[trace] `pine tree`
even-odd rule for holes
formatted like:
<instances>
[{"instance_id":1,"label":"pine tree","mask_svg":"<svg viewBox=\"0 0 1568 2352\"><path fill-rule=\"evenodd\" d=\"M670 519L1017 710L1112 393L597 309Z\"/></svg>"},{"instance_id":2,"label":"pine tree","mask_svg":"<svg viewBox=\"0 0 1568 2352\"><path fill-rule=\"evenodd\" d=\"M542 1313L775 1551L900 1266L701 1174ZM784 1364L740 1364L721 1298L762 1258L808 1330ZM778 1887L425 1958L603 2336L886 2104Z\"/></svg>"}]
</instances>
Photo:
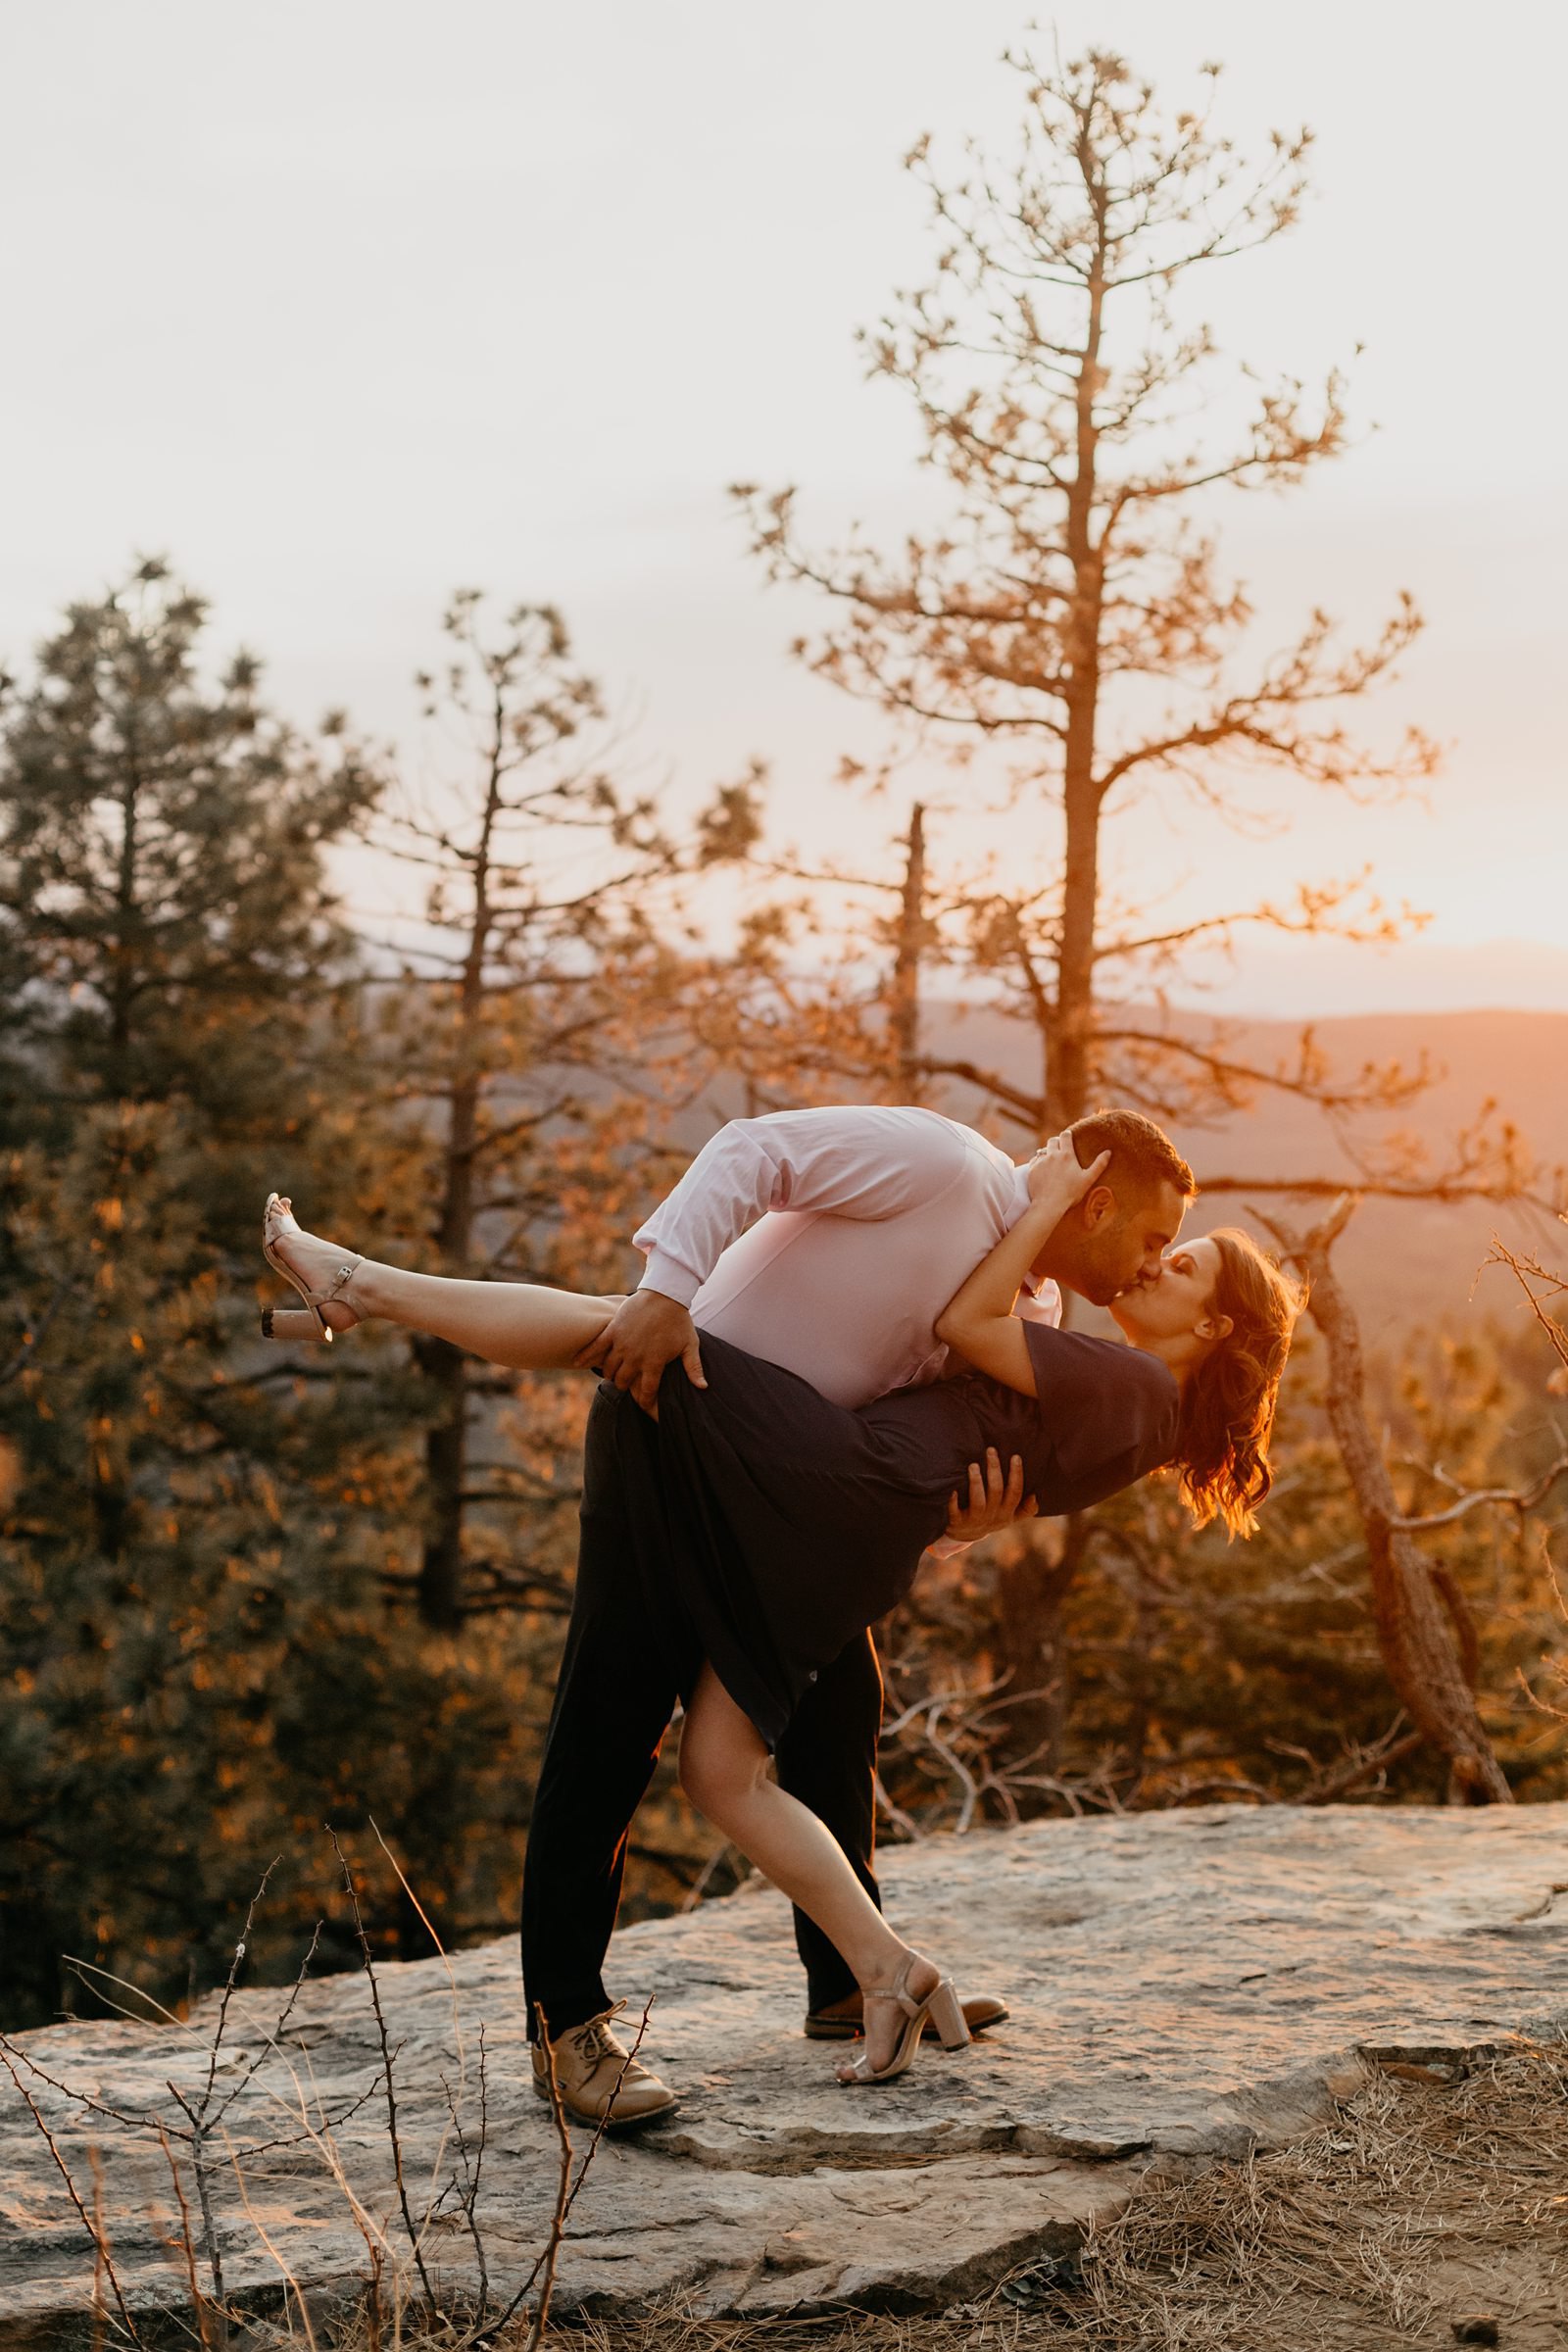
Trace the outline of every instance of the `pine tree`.
<instances>
[{"instance_id":1,"label":"pine tree","mask_svg":"<svg viewBox=\"0 0 1568 2352\"><path fill-rule=\"evenodd\" d=\"M455 1201L476 1257L504 1272L612 1284L650 1182L637 1169L643 1112L616 1080L640 1008L658 1017L666 959L640 898L612 915L582 884L556 905L560 869L499 830L478 873L492 920L465 931L484 982L476 1004L457 987L367 971L332 904L324 854L371 808L378 779L340 724L307 744L264 710L253 661L211 682L203 606L154 565L108 599L74 609L9 704L0 755L0 956L14 982L0 1151L0 1761L11 1832L0 1867L0 2019L30 2024L94 1998L61 1962L71 1952L172 1998L209 1981L262 1870L278 1854L258 1959L263 1971L324 1912L332 1962L333 1867L321 1821L360 1835L373 1933L393 1951L425 1949L424 1931L368 1831L376 1822L449 1939L503 1932L513 1914L528 1792L569 1585L576 1443L587 1385L550 1383L524 1401L465 1372L461 1401L486 1443L460 1455L457 1499L497 1572L463 1594L472 1621L431 1628L410 1603L429 1575L429 1534L451 1497L429 1441L450 1426L450 1392L391 1334L326 1349L270 1350L256 1337L258 1210L272 1183L359 1247L455 1233ZM636 1858L649 1890L691 1882L691 1826L653 1815ZM545 834L566 858L586 842L617 850L615 818L591 782ZM646 873L653 852L640 811L618 846ZM711 819L693 856L717 856L736 829Z\"/></svg>"},{"instance_id":2,"label":"pine tree","mask_svg":"<svg viewBox=\"0 0 1568 2352\"><path fill-rule=\"evenodd\" d=\"M376 1479L376 1509L344 1511L397 1419L396 1398L367 1412L361 1389L341 1388L330 1443L291 1410L253 1343L257 1214L277 1154L308 1155L341 1199L364 1175L368 1149L338 1026L354 950L333 906L322 855L372 804L377 779L338 726L309 745L262 709L255 662L238 656L215 682L206 671L205 607L154 563L105 598L72 608L25 687L10 687L0 749L0 948L13 1002L0 1127L7 1378L0 1393L10 1477L3 1526L0 1748L14 1833L0 1882L0 1971L12 2012L46 2016L74 1993L58 1973L63 1949L106 1961L202 1950L259 1869L247 1818L276 1826L305 1787L277 1783L277 1683L307 1622L332 1621L325 1658L348 1656L347 1623L374 1603L397 1478ZM293 1487L307 1503L282 1542L279 1495Z\"/></svg>"},{"instance_id":3,"label":"pine tree","mask_svg":"<svg viewBox=\"0 0 1568 2352\"><path fill-rule=\"evenodd\" d=\"M379 781L334 718L310 745L260 707L258 662L239 652L213 681L200 668L207 607L158 562L146 562L103 600L75 605L38 654L36 677L24 694L13 686L4 712L3 830L0 834L0 932L18 1018L13 1045L29 1048L43 1093L7 1108L25 1131L39 1112L93 1101L182 1101L223 1137L275 1111L294 1086L302 1027L344 967L349 942L334 910L320 854L366 815Z\"/></svg>"},{"instance_id":4,"label":"pine tree","mask_svg":"<svg viewBox=\"0 0 1568 2352\"><path fill-rule=\"evenodd\" d=\"M652 799L629 790L615 771L626 756L607 718L601 687L578 664L563 614L546 605L492 612L479 591L458 592L444 616L445 661L416 681L443 742L442 774L419 793L404 792L379 837L424 880L424 934L384 1004L389 1090L413 1109L416 1247L449 1275L617 1286L625 1279L629 1234L649 1191L645 1158L662 1124L662 1099L690 1090L692 1056L681 1025L695 966L675 949L682 876L735 855L750 841L750 802L743 788L720 794L684 844L671 839ZM576 1495L571 1457L586 1400L476 1365L445 1341L417 1339L412 1352L428 1388L424 1522L416 1602L425 1624L450 1633L472 1607L507 1606L546 1589L560 1565L563 1509Z\"/></svg>"},{"instance_id":5,"label":"pine tree","mask_svg":"<svg viewBox=\"0 0 1568 2352\"><path fill-rule=\"evenodd\" d=\"M1309 133L1274 134L1262 164L1249 168L1201 106L1168 113L1121 56L1096 49L1064 65L1009 56L1024 100L1015 149L944 172L921 139L907 163L927 194L937 250L933 275L864 337L871 372L908 395L929 467L952 494L940 528L912 531L886 555L860 541L821 554L801 538L795 492L737 488L767 574L824 596L827 625L794 649L818 675L888 714L900 746L943 751L962 769L987 746L1005 759L1016 806L1048 811L1061 856L957 894L973 965L1003 987L1039 1035L1039 1088L951 1063L1041 1141L1109 1097L1188 1118L1272 1083L1343 1111L1347 1102L1304 1047L1298 1067L1262 1071L1147 1008L1192 948L1229 941L1248 926L1388 938L1399 925L1351 885L1303 886L1295 906L1219 908L1174 924L1159 906L1120 906L1107 879L1114 846L1158 807L1196 806L1245 830L1260 777L1365 800L1429 774L1437 754L1414 730L1390 754L1354 742L1349 710L1390 675L1421 627L1414 601L1402 594L1371 643L1346 647L1319 611L1274 655L1256 655L1246 590L1222 574L1215 526L1216 498L1292 489L1348 445L1345 386L1333 371L1315 402L1293 380L1260 389L1246 365L1225 365L1207 326L1185 323L1175 307L1218 265L1286 233L1299 216ZM1354 1102L1397 1101L1393 1074L1367 1072Z\"/></svg>"}]
</instances>

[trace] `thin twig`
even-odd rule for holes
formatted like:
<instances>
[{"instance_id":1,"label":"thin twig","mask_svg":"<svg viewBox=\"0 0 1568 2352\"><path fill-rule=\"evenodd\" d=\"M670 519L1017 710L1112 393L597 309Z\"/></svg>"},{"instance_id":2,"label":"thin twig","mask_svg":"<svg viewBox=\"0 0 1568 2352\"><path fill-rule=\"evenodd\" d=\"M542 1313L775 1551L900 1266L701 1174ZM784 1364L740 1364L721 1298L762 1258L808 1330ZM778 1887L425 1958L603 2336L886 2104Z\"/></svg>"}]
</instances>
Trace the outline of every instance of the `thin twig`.
<instances>
[{"instance_id":1,"label":"thin twig","mask_svg":"<svg viewBox=\"0 0 1568 2352\"><path fill-rule=\"evenodd\" d=\"M93 2298L95 2345L101 2340L104 2312L102 2285L104 2273L109 2267L108 2238L104 2216L103 2168L100 2154L95 2145L89 2143L87 2153L93 2183L93 2237L95 2249Z\"/></svg>"},{"instance_id":2,"label":"thin twig","mask_svg":"<svg viewBox=\"0 0 1568 2352\"><path fill-rule=\"evenodd\" d=\"M310 2352L318 2352L308 2305L298 2279L271 2238L252 2204L242 2170L230 2151L236 2182L246 2215L266 2250L274 2262L295 2298Z\"/></svg>"},{"instance_id":3,"label":"thin twig","mask_svg":"<svg viewBox=\"0 0 1568 2352\"><path fill-rule=\"evenodd\" d=\"M318 1947L322 1924L318 1921L298 1970L288 1997L270 2034L264 2029L252 2028L262 2034L263 2046L250 2066L210 2119L208 2130L216 2129L234 2102L249 2085L269 2055L272 2053L280 2039L308 1977L310 1966Z\"/></svg>"},{"instance_id":4,"label":"thin twig","mask_svg":"<svg viewBox=\"0 0 1568 2352\"><path fill-rule=\"evenodd\" d=\"M697 1908L703 1901L712 1878L729 1855L736 1851L731 1840L725 1839L712 1850L689 1888L680 1906L682 1913L688 1913Z\"/></svg>"},{"instance_id":5,"label":"thin twig","mask_svg":"<svg viewBox=\"0 0 1568 2352\"><path fill-rule=\"evenodd\" d=\"M204 2132L196 2110L170 2079L167 2085L176 2102L190 2119L192 2127L190 2137L193 2170L202 2219L204 2246L212 2278L215 2299L221 2302L224 2294L220 2250L211 2196L211 2186L204 2158Z\"/></svg>"},{"instance_id":6,"label":"thin twig","mask_svg":"<svg viewBox=\"0 0 1568 2352\"><path fill-rule=\"evenodd\" d=\"M46 2144L83 2226L94 2246L96 2261L109 2280L125 2333L133 2343L140 2340L122 2290L110 2254L106 2233L90 2215L50 2128L13 2064L8 2049L0 2047L0 2062L4 2064Z\"/></svg>"},{"instance_id":7,"label":"thin twig","mask_svg":"<svg viewBox=\"0 0 1568 2352\"><path fill-rule=\"evenodd\" d=\"M545 2054L550 2106L560 2148L560 2166L556 2200L544 2252L534 2271L544 2270L539 2295L525 2343L525 2352L537 2352L543 2336L554 2287L557 2262L571 2199L572 2148L557 2070L554 2045L548 2034L543 2007L536 2004L535 2017Z\"/></svg>"},{"instance_id":8,"label":"thin twig","mask_svg":"<svg viewBox=\"0 0 1568 2352\"><path fill-rule=\"evenodd\" d=\"M228 2012L234 1993L240 1969L246 1956L257 1908L266 1893L270 1879L281 1860L281 1856L275 1856L266 1869L248 1906L240 1936L236 1943L220 1997L218 2018L210 2046L208 2074L198 2104L203 2120L213 2095L219 2060L226 2027Z\"/></svg>"},{"instance_id":9,"label":"thin twig","mask_svg":"<svg viewBox=\"0 0 1568 2352\"><path fill-rule=\"evenodd\" d=\"M479 2123L476 2145L471 2159L462 2117L443 2079L464 2176L464 2185L459 2201L474 2251L478 2276L479 2319L483 2323L488 2310L489 2279L486 2250L477 2218L477 2203L482 2164L487 2142L488 2098L485 2025L481 2020L478 2038Z\"/></svg>"},{"instance_id":10,"label":"thin twig","mask_svg":"<svg viewBox=\"0 0 1568 2352\"><path fill-rule=\"evenodd\" d=\"M882 1777L879 1773L874 1776L873 1787L875 1801L882 1809L889 1821L912 1842L920 1842L927 1834L916 1820L900 1806L887 1790Z\"/></svg>"},{"instance_id":11,"label":"thin twig","mask_svg":"<svg viewBox=\"0 0 1568 2352\"><path fill-rule=\"evenodd\" d=\"M372 1953L349 1864L334 1830L328 1824L328 1834L341 1868L366 1969L379 2039L395 2180L400 2206L417 2274L431 2311L436 2310L436 2299L424 2262L418 2233L416 2229L408 2197L397 2116L392 2052L380 1999Z\"/></svg>"},{"instance_id":12,"label":"thin twig","mask_svg":"<svg viewBox=\"0 0 1568 2352\"><path fill-rule=\"evenodd\" d=\"M543 2270L547 2278L523 2352L535 2352L541 2339L553 2287L555 2264L566 2223L611 2120L618 2090L645 2038L653 2004L652 1995L645 2006L634 2039L622 2063L614 2088L597 2124L574 2181L570 2181L570 2145L555 2064L554 2048L547 2032L543 2010L536 2004L535 2013L541 2044L546 2053L547 2084L553 2117L563 2151L563 2167L549 2238L529 2274L500 2316L471 2339L470 2352L485 2352L521 2307Z\"/></svg>"},{"instance_id":13,"label":"thin twig","mask_svg":"<svg viewBox=\"0 0 1568 2352\"><path fill-rule=\"evenodd\" d=\"M1568 1449L1564 1450L1540 1478L1528 1489L1494 1488L1461 1492L1459 1499L1445 1510L1428 1514L1400 1516L1390 1520L1390 1527L1408 1532L1438 1529L1463 1519L1471 1510L1484 1505L1503 1505L1522 1514L1538 1506L1558 1479L1568 1472ZM1454 1482L1435 1468L1427 1473L1452 1490Z\"/></svg>"},{"instance_id":14,"label":"thin twig","mask_svg":"<svg viewBox=\"0 0 1568 2352\"><path fill-rule=\"evenodd\" d=\"M1424 1735L1414 1730L1388 1745L1372 1750L1298 1792L1292 1801L1313 1805L1331 1802L1379 1771L1414 1752L1424 1744Z\"/></svg>"},{"instance_id":15,"label":"thin twig","mask_svg":"<svg viewBox=\"0 0 1568 2352\"><path fill-rule=\"evenodd\" d=\"M261 2052L212 2116L218 2068L240 1972L247 1954L256 1914L281 1857L276 1855L267 1867L250 1901L220 1995L218 2016L209 2048L206 2081L195 2102L188 2100L170 2080L169 2090L191 2121L191 2159L202 2222L203 2241L211 2277L215 2306L221 2312L224 2298L220 2244L213 2205L207 2155L208 2139L241 2090L252 2081L266 2054ZM279 2031L291 2010L316 1941L315 1936L279 2021Z\"/></svg>"},{"instance_id":16,"label":"thin twig","mask_svg":"<svg viewBox=\"0 0 1568 2352\"><path fill-rule=\"evenodd\" d=\"M134 1994L150 2008L156 2011L159 2019L184 2033L194 2046L205 2052L207 2046L186 2022L132 1983L74 1955L63 1954L62 1959L77 1976L86 1988L118 2014L132 2022L146 2024L147 2020L119 2004L110 2001L93 1986L85 1984L84 1971Z\"/></svg>"},{"instance_id":17,"label":"thin twig","mask_svg":"<svg viewBox=\"0 0 1568 2352\"><path fill-rule=\"evenodd\" d=\"M458 1984L454 1970L438 1933L372 1817L367 1817L378 1844L393 1870L403 1890L429 1936L445 1972L451 1999L454 2036L459 2064L459 2103L466 2091L466 2053ZM420 2232L428 2223L436 2192L435 2184L445 2158L447 2135L443 2131L432 2159L425 2198L425 2220ZM449 2102L449 2108L456 2125L459 2111Z\"/></svg>"},{"instance_id":18,"label":"thin twig","mask_svg":"<svg viewBox=\"0 0 1568 2352\"><path fill-rule=\"evenodd\" d=\"M292 2065L286 2057L282 2060L295 2089L302 2129L289 2145L304 2137L318 2151L349 2209L351 2218L365 2242L370 2263L369 2299L375 2344L379 2344L380 2315L380 2281L388 2249L378 2225L373 2225L350 2182L332 2135L332 2122L323 2115L319 2132L311 2124L306 2096ZM225 2132L224 2140L243 2197L244 2185L238 2159L255 2151L234 2149ZM313 2075L310 2082L319 2110L323 2106Z\"/></svg>"},{"instance_id":19,"label":"thin twig","mask_svg":"<svg viewBox=\"0 0 1568 2352\"><path fill-rule=\"evenodd\" d=\"M615 2099L629 2068L637 2058L646 2035L655 1996L651 1995L646 2003L630 2047L617 2076L615 2088L596 2126L566 2203L564 2219L568 2219L595 2156L612 2119Z\"/></svg>"},{"instance_id":20,"label":"thin twig","mask_svg":"<svg viewBox=\"0 0 1568 2352\"><path fill-rule=\"evenodd\" d=\"M1553 1296L1559 1296L1565 1287L1561 1277L1549 1271L1533 1257L1514 1251L1494 1232L1489 1258L1484 1263L1505 1265L1513 1274L1527 1300L1537 1322L1543 1327L1561 1364L1568 1368L1568 1331L1545 1311L1531 1283L1540 1282Z\"/></svg>"},{"instance_id":21,"label":"thin twig","mask_svg":"<svg viewBox=\"0 0 1568 2352\"><path fill-rule=\"evenodd\" d=\"M180 2219L180 2241L196 2324L204 2352L210 2352L211 2341L206 2303L197 2279L188 2202L179 2177L176 2160L166 2131L160 2126L158 2135L170 2172Z\"/></svg>"},{"instance_id":22,"label":"thin twig","mask_svg":"<svg viewBox=\"0 0 1568 2352\"><path fill-rule=\"evenodd\" d=\"M883 1743L893 1739L912 1721L934 1707L940 1710L964 1702L991 1696L1005 1680L1005 1676L997 1678L973 1691L962 1688L944 1693L929 1693L906 1706L901 1714L881 1728L879 1737ZM1001 1704L1019 1703L1021 1698L1041 1693L1024 1693L1011 1700L1004 1700Z\"/></svg>"},{"instance_id":23,"label":"thin twig","mask_svg":"<svg viewBox=\"0 0 1568 2352\"><path fill-rule=\"evenodd\" d=\"M0 2050L24 2066L51 2088L75 2102L91 2113L130 2131L155 2132L160 2128L160 2119L151 2114L133 2115L111 2107L67 2083L44 2068L26 2051L4 2034L0 2034ZM178 2138L190 2136L177 2126L169 2125Z\"/></svg>"},{"instance_id":24,"label":"thin twig","mask_svg":"<svg viewBox=\"0 0 1568 2352\"><path fill-rule=\"evenodd\" d=\"M936 1728L943 1710L940 1702L931 1707L925 1718L924 1731L925 1740L939 1757L961 1783L963 1791L958 1815L954 1825L954 1835L963 1835L969 1828L979 1801L980 1792L974 1778L953 1747L941 1738Z\"/></svg>"}]
</instances>

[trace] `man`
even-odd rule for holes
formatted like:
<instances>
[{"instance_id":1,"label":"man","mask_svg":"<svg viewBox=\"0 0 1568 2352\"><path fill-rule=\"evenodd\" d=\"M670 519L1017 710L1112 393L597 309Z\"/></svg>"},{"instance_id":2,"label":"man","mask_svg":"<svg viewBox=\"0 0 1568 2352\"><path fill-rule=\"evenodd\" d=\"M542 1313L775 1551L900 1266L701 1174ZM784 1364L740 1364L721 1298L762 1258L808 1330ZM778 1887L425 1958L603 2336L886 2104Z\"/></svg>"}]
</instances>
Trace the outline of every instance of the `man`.
<instances>
[{"instance_id":1,"label":"man","mask_svg":"<svg viewBox=\"0 0 1568 2352\"><path fill-rule=\"evenodd\" d=\"M634 1240L648 1256L644 1280L588 1352L606 1375L591 1415L585 1453L581 1549L573 1613L535 1800L524 1877L522 1941L531 2033L542 2008L567 2106L583 2121L644 2122L674 2105L673 2095L639 2064L626 2065L600 1973L617 1903L627 1826L655 1766L664 1726L647 1664L658 1635L641 1622L632 1560L639 1535L616 1506L616 1413L655 1409L662 1371L678 1358L699 1386L704 1330L798 1373L828 1397L850 1406L941 1373L946 1352L934 1336L937 1314L1028 1203L1028 1171L973 1131L927 1109L863 1106L788 1112L733 1122L712 1139ZM1105 1174L1054 1230L1031 1270L1036 1292L1019 1310L1059 1320L1061 1287L1102 1305L1158 1267L1196 1189L1191 1171L1160 1129L1137 1112L1110 1109L1077 1123L1071 1132L1080 1166L1110 1151ZM832 1830L874 1901L874 1777L883 1689L869 1634L822 1670L776 1747L778 1780ZM796 1914L797 1944L808 1975L807 2034L828 2039L858 2031L859 1992L844 1960L810 1920ZM971 1473L971 1508L949 1516L957 1544L1011 1520L1019 1505L1016 1464L1004 1494L996 1463ZM971 2030L1005 2017L996 1998L964 2003ZM547 2090L544 2051L535 2050L535 2086Z\"/></svg>"}]
</instances>

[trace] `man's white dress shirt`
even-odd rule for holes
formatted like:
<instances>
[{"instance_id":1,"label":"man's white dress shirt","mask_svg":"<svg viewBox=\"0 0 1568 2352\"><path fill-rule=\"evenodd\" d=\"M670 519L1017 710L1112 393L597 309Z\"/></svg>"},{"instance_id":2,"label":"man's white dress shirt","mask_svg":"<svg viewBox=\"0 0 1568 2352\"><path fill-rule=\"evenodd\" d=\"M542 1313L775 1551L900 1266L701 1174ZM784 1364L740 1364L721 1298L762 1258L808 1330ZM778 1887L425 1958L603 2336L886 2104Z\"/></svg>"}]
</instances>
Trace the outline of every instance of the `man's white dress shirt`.
<instances>
[{"instance_id":1,"label":"man's white dress shirt","mask_svg":"<svg viewBox=\"0 0 1568 2352\"><path fill-rule=\"evenodd\" d=\"M964 1280L1029 1204L1025 1171L978 1133L938 1113L916 1107L846 1106L784 1112L731 1122L707 1145L676 1187L633 1238L648 1258L642 1285L690 1306L696 1326L800 1374L828 1398L850 1406L941 1374L947 1351L935 1337L935 1320ZM1062 1300L1054 1282L1020 1298L1019 1313L1059 1324Z\"/></svg>"}]
</instances>

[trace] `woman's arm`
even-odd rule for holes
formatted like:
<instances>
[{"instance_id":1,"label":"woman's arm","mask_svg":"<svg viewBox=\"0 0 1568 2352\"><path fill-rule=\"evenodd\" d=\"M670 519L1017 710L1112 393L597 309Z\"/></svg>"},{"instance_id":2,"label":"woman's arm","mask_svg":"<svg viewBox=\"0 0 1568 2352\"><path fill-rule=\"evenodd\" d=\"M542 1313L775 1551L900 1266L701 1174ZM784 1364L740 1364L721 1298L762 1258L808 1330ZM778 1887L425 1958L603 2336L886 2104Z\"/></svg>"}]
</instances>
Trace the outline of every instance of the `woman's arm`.
<instances>
[{"instance_id":1,"label":"woman's arm","mask_svg":"<svg viewBox=\"0 0 1568 2352\"><path fill-rule=\"evenodd\" d=\"M937 1338L960 1351L975 1367L1025 1395L1036 1395L1036 1384L1024 1329L1012 1312L1022 1282L1054 1227L1103 1171L1111 1154L1102 1152L1087 1170L1079 1165L1069 1137L1065 1133L1053 1139L1036 1160L1030 1174L1031 1201L1021 1218L979 1264L935 1322Z\"/></svg>"}]
</instances>

